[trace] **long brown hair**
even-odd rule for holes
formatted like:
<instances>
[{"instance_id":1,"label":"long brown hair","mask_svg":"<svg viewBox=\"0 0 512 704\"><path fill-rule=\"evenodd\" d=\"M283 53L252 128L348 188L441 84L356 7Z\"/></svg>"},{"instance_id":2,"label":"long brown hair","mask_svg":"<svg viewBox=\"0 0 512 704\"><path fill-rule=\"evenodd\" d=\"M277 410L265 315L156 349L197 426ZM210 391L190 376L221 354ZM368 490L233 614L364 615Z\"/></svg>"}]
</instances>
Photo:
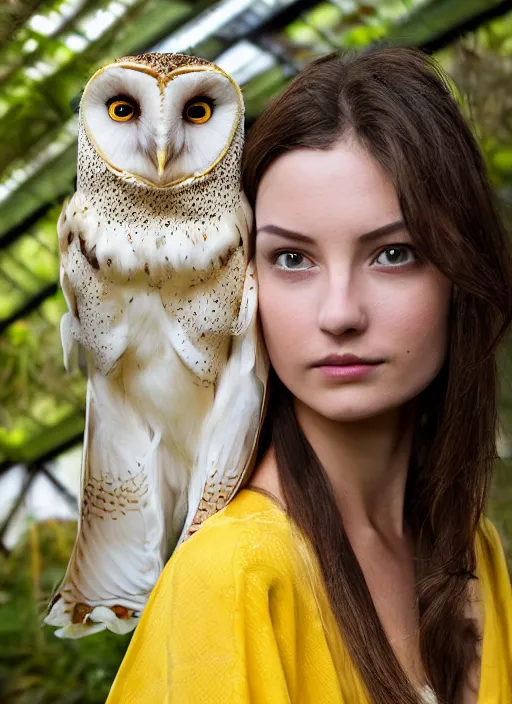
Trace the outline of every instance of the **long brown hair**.
<instances>
[{"instance_id":1,"label":"long brown hair","mask_svg":"<svg viewBox=\"0 0 512 704\"><path fill-rule=\"evenodd\" d=\"M353 57L334 52L313 62L269 105L251 129L246 142L243 172L244 190L254 207L258 185L268 166L282 154L297 148L329 149L344 135L351 134L386 171L395 186L407 229L419 252L453 282L448 354L442 371L418 398L419 420L415 429L405 497L405 517L414 535L417 560L416 590L420 617L420 652L429 683L443 704L460 703L466 674L477 657L477 627L465 614L470 582L476 575L475 541L477 526L486 504L493 463L496 457L497 403L496 350L512 319L512 265L508 239L497 212L481 152L453 97L448 81L433 59L414 49L384 48ZM420 701L387 640L356 557L347 538L328 477L297 422L291 395L273 372L270 399L264 434L274 446L281 487L290 517L311 542L317 556L332 609L350 653L373 702L377 704L412 704Z\"/></svg>"}]
</instances>

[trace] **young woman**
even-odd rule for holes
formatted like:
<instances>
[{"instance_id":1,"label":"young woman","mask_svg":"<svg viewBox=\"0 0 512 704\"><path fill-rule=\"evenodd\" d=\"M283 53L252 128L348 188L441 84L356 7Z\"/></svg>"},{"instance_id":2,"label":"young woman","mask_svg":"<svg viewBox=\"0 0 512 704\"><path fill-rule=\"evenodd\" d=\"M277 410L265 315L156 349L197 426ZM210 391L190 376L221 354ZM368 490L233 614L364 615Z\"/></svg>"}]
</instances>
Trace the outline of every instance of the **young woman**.
<instances>
[{"instance_id":1,"label":"young woman","mask_svg":"<svg viewBox=\"0 0 512 704\"><path fill-rule=\"evenodd\" d=\"M440 71L428 57L411 49L382 49L350 59L334 53L313 63L268 107L248 135L243 186L255 210L255 248L262 330L272 366L270 399L257 464L248 486L175 552L156 585L113 686L107 704L236 704L420 704L508 704L512 696L512 595L503 552L495 527L483 516L496 449L497 404L496 349L512 320L512 268L507 236L498 218L481 154Z\"/></svg>"}]
</instances>

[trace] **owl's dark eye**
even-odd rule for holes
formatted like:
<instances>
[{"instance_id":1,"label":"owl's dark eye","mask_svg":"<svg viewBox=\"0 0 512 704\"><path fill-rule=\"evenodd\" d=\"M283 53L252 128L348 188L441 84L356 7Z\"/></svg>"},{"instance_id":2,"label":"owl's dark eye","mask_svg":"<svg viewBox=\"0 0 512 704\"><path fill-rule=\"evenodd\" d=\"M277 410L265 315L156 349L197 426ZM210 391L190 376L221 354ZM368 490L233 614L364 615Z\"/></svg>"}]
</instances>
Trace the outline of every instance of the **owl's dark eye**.
<instances>
[{"instance_id":1,"label":"owl's dark eye","mask_svg":"<svg viewBox=\"0 0 512 704\"><path fill-rule=\"evenodd\" d=\"M138 105L133 99L125 96L116 96L107 102L108 113L111 119L117 122L126 122L131 120L138 115Z\"/></svg>"},{"instance_id":2,"label":"owl's dark eye","mask_svg":"<svg viewBox=\"0 0 512 704\"><path fill-rule=\"evenodd\" d=\"M183 118L191 123L198 124L202 124L208 121L212 117L213 111L213 102L209 97L199 96L189 101L186 105L183 112Z\"/></svg>"}]
</instances>

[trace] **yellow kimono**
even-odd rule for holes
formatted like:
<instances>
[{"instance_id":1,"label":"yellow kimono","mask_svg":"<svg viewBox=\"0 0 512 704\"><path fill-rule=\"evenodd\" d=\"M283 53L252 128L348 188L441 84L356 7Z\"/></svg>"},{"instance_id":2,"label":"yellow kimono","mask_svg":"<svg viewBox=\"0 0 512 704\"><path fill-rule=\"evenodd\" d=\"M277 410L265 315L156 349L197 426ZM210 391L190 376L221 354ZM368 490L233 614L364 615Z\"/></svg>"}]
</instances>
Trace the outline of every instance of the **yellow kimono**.
<instances>
[{"instance_id":1,"label":"yellow kimono","mask_svg":"<svg viewBox=\"0 0 512 704\"><path fill-rule=\"evenodd\" d=\"M283 511L274 501L255 491L244 488L226 507L206 521L200 531L179 547L168 562L152 592L114 682L106 704L364 704L368 701L363 685L345 649L325 592L319 585L317 563ZM477 560L484 607L484 629L481 684L478 704L512 704L512 592L502 548L497 532L488 520L483 520L477 536Z\"/></svg>"}]
</instances>

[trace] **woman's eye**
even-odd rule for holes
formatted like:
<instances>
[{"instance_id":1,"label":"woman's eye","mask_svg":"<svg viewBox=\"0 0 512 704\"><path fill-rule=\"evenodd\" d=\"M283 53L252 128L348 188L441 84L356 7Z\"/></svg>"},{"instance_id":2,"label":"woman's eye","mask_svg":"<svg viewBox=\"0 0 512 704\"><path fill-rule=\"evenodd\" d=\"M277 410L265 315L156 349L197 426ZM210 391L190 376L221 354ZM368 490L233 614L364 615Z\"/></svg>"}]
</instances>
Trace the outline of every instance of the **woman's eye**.
<instances>
[{"instance_id":1,"label":"woman's eye","mask_svg":"<svg viewBox=\"0 0 512 704\"><path fill-rule=\"evenodd\" d=\"M388 247L380 253L375 262L384 266L402 266L411 263L416 259L412 249L406 245L399 245ZM381 259L387 259L387 262Z\"/></svg>"},{"instance_id":2,"label":"woman's eye","mask_svg":"<svg viewBox=\"0 0 512 704\"><path fill-rule=\"evenodd\" d=\"M299 253L287 252L282 252L277 255L275 262L278 267L285 270L305 270L309 268L305 263L311 263L305 256Z\"/></svg>"}]
</instances>

